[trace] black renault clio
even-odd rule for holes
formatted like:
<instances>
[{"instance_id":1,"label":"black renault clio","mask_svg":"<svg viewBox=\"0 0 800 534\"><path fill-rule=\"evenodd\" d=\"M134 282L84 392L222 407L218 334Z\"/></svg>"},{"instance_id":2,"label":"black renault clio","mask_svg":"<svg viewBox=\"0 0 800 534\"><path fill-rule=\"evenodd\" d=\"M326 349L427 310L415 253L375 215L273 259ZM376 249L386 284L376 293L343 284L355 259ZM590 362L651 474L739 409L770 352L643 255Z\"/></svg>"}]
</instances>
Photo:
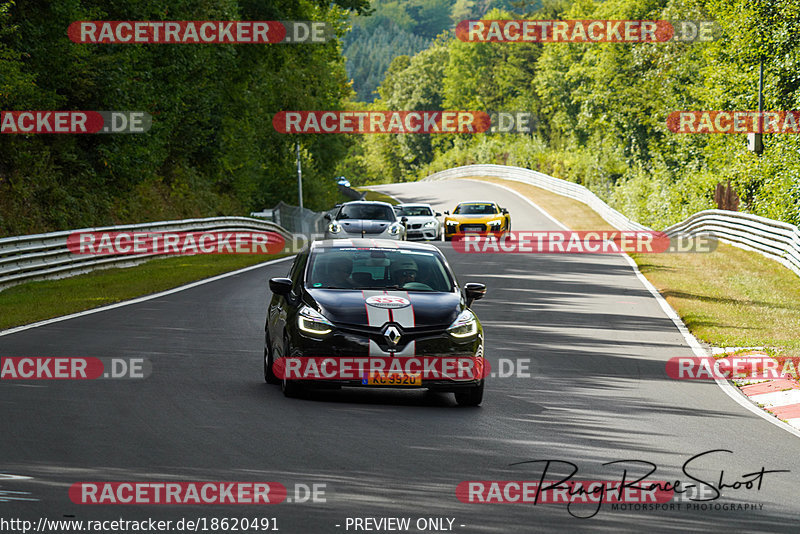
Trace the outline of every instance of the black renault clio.
<instances>
[{"instance_id":1,"label":"black renault clio","mask_svg":"<svg viewBox=\"0 0 800 534\"><path fill-rule=\"evenodd\" d=\"M458 405L476 406L482 403L485 371L483 356L484 337L481 324L469 307L486 293L485 284L471 283L459 286L441 251L432 245L372 239L314 241L296 256L287 278L272 278L269 283L273 296L269 305L265 330L264 375L268 383L280 383L286 396L295 396L301 387L310 385L372 387L423 388L454 393ZM472 372L451 372L466 368Z\"/></svg>"}]
</instances>

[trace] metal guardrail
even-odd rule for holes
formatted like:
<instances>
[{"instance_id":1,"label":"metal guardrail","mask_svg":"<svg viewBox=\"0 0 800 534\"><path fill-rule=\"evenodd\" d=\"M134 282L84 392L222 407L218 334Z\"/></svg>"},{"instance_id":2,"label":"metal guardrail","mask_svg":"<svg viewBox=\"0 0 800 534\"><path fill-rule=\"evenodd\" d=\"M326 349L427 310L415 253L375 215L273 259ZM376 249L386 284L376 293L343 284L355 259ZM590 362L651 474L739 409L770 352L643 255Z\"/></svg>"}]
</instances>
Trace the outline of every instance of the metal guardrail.
<instances>
[{"instance_id":1,"label":"metal guardrail","mask_svg":"<svg viewBox=\"0 0 800 534\"><path fill-rule=\"evenodd\" d=\"M161 232L238 231L272 231L281 234L287 241L293 237L286 229L271 222L243 217L212 217L214 218L191 219L82 229L6 238L0 239L0 290L27 281L58 278L80 274L103 268L132 266L156 257L167 256L163 254L144 254L140 255L120 254L97 256L74 254L67 247L67 239L73 232L113 232L138 231Z\"/></svg>"},{"instance_id":2,"label":"metal guardrail","mask_svg":"<svg viewBox=\"0 0 800 534\"><path fill-rule=\"evenodd\" d=\"M752 250L781 263L800 276L800 229L796 226L752 214L723 210L704 210L664 230L668 235L709 236L743 249ZM510 166L486 164L477 164L453 168L433 174L423 179L427 181L482 176L491 176L530 184L585 203L613 226L622 230L639 230L646 231L651 229L629 219L609 206L593 193L581 185L555 178L533 170Z\"/></svg>"},{"instance_id":3,"label":"metal guardrail","mask_svg":"<svg viewBox=\"0 0 800 534\"><path fill-rule=\"evenodd\" d=\"M105 268L135 265L164 254L87 256L71 253L66 246L68 236L75 232L140 231L162 232L173 231L276 231L288 240L292 238L290 232L281 226L267 221L243 217L215 217L81 229L0 239L0 290L26 281L66 277ZM669 235L707 235L741 248L758 252L771 259L778 261L800 276L800 230L793 225L750 214L720 210L705 210L663 231ZM459 167L436 173L424 179L430 181L481 176L491 176L530 184L584 202L615 227L624 230L650 230L616 211L583 186L555 178L532 170L508 166L480 164Z\"/></svg>"},{"instance_id":4,"label":"metal guardrail","mask_svg":"<svg viewBox=\"0 0 800 534\"><path fill-rule=\"evenodd\" d=\"M754 251L781 263L800 276L800 229L796 226L756 215L724 210L706 210L694 214L685 220L664 230L670 236L680 234L691 236L707 235L741 248Z\"/></svg>"},{"instance_id":5,"label":"metal guardrail","mask_svg":"<svg viewBox=\"0 0 800 534\"><path fill-rule=\"evenodd\" d=\"M449 169L435 173L423 179L425 181L431 181L480 176L490 176L530 184L579 201L589 206L614 227L624 230L648 231L649 228L633 221L609 206L593 193L581 185L556 178L533 170L511 166L488 164L475 164Z\"/></svg>"},{"instance_id":6,"label":"metal guardrail","mask_svg":"<svg viewBox=\"0 0 800 534\"><path fill-rule=\"evenodd\" d=\"M294 233L308 235L323 234L328 223L324 218L324 212L318 212L292 205L287 204L281 201L273 209L260 212L252 212L250 216L268 220L282 227L288 231Z\"/></svg>"}]
</instances>

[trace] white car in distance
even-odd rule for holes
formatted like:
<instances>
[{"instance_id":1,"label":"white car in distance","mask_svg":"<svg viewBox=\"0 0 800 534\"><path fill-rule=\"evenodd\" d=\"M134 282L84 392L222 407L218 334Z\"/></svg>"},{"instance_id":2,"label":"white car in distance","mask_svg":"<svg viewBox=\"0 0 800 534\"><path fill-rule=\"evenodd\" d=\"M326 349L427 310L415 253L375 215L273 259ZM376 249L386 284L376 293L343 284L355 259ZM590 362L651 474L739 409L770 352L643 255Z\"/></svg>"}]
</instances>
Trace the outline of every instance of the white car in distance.
<instances>
[{"instance_id":1,"label":"white car in distance","mask_svg":"<svg viewBox=\"0 0 800 534\"><path fill-rule=\"evenodd\" d=\"M403 203L393 206L398 219L404 217L408 220L405 223L408 240L416 239L435 240L439 240L442 234L442 228L441 223L437 218L443 215L435 211L430 204L412 203Z\"/></svg>"}]
</instances>

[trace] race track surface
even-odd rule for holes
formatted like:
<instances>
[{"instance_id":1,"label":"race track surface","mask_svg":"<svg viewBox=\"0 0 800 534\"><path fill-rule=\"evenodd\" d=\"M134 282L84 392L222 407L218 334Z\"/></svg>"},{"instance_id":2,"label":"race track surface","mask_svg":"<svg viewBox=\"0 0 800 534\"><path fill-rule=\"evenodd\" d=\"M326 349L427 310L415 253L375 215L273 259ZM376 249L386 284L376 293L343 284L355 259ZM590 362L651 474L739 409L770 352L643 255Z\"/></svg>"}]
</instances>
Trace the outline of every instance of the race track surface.
<instances>
[{"instance_id":1,"label":"race track surface","mask_svg":"<svg viewBox=\"0 0 800 534\"><path fill-rule=\"evenodd\" d=\"M146 357L152 364L152 376L143 380L49 381L0 381L1 428L0 473L30 478L0 477L0 517L98 519L275 517L282 534L356 532L346 518L410 517L412 533L418 518L453 518L452 530L423 530L427 532L488 533L590 530L604 532L796 532L800 521L798 438L741 407L713 382L672 380L664 370L668 358L693 355L686 341L620 255L461 254L448 243L440 243L460 282L484 282L488 287L487 297L473 306L486 332L486 355L495 371L513 369L514 375L489 377L482 407L458 408L451 394L371 389L312 392L299 399L285 399L279 387L264 385L261 360L269 278L287 274L290 259L151 300L0 336L0 356ZM533 460L551 460L548 479L569 474L568 461L578 467L574 480L619 480L626 466L629 479L647 472L645 461L657 466L648 480L693 482L707 490L696 498L715 497L708 485L743 483L762 469L792 471L762 475L761 484L723 489L718 499L702 503L676 497L674 510L613 510L611 505L519 504L461 503L454 489L461 481L540 480L545 464ZM325 484L326 502L257 506L81 505L70 502L68 487L80 481L196 481L278 481L293 492L295 484ZM516 195L488 183L450 181L383 186L380 190L403 200L429 202L442 212L462 200L494 200L510 210L513 230L555 230L559 227ZM602 465L617 460L630 460L627 464Z\"/></svg>"}]
</instances>

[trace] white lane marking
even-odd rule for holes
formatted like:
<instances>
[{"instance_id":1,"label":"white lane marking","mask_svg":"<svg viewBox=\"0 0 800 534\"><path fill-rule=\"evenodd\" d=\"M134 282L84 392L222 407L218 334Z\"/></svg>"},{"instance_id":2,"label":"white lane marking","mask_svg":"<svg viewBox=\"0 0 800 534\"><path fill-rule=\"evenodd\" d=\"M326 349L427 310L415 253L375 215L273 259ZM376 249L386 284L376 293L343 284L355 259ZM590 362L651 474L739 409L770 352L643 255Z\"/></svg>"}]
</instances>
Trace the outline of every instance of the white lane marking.
<instances>
[{"instance_id":1,"label":"white lane marking","mask_svg":"<svg viewBox=\"0 0 800 534\"><path fill-rule=\"evenodd\" d=\"M664 312L671 320L697 357L705 358L710 356L690 332L677 314L653 285L642 275L633 259L627 254L619 253L628 263L640 281L656 300ZM780 428L800 438L800 430L782 421L758 407L725 379L715 378L717 385L732 399L745 409ZM569 229L520 193L512 189L489 182L483 182L476 180L470 180L476 182L485 183L506 189L535 207L550 219L554 221L565 230Z\"/></svg>"},{"instance_id":2,"label":"white lane marking","mask_svg":"<svg viewBox=\"0 0 800 534\"><path fill-rule=\"evenodd\" d=\"M39 499L26 497L32 495L31 492L8 490L0 489L0 503L3 503L15 501L39 501ZM32 480L33 477L21 475L17 475L6 473L0 473L0 481L15 480Z\"/></svg>"},{"instance_id":3,"label":"white lane marking","mask_svg":"<svg viewBox=\"0 0 800 534\"><path fill-rule=\"evenodd\" d=\"M33 478L34 477L20 475L8 474L4 473L0 473L0 480L28 480Z\"/></svg>"},{"instance_id":4,"label":"white lane marking","mask_svg":"<svg viewBox=\"0 0 800 534\"><path fill-rule=\"evenodd\" d=\"M32 495L32 493L28 492L5 490L0 490L0 503L3 503L15 501L32 501L37 502L40 500L35 498L29 497L25 497L22 495Z\"/></svg>"},{"instance_id":5,"label":"white lane marking","mask_svg":"<svg viewBox=\"0 0 800 534\"><path fill-rule=\"evenodd\" d=\"M0 336L3 336L30 329L43 326L50 324L126 306L143 302L179 292L252 270L268 266L294 258L294 254L286 257L276 259L230 272L221 274L210 278L191 283L161 292L129 300L71 314L9 329L0 332Z\"/></svg>"}]
</instances>

